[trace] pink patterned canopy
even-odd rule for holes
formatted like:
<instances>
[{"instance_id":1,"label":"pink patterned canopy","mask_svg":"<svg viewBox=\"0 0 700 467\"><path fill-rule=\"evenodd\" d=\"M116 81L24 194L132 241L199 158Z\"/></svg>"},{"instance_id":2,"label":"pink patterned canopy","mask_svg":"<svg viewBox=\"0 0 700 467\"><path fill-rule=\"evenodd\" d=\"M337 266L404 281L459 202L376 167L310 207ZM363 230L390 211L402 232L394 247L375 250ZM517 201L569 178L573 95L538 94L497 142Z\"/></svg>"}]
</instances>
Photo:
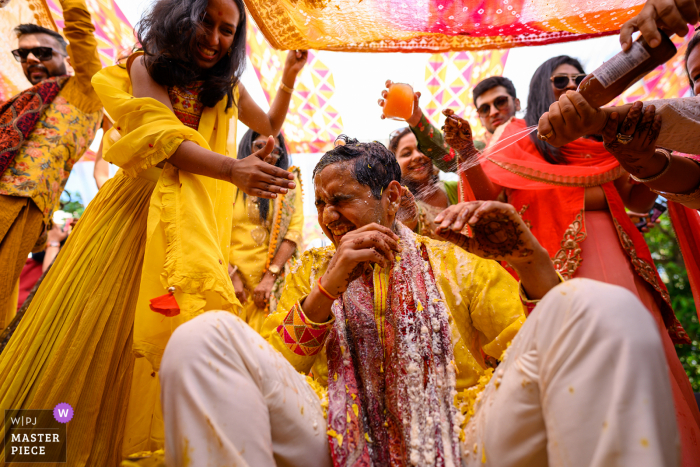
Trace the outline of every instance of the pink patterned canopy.
<instances>
[{"instance_id":1,"label":"pink patterned canopy","mask_svg":"<svg viewBox=\"0 0 700 467\"><path fill-rule=\"evenodd\" d=\"M616 33L622 24L640 10L645 0L277 0L244 0L252 17L271 45L279 49L306 49L372 52L431 52L507 48L570 41Z\"/></svg>"}]
</instances>

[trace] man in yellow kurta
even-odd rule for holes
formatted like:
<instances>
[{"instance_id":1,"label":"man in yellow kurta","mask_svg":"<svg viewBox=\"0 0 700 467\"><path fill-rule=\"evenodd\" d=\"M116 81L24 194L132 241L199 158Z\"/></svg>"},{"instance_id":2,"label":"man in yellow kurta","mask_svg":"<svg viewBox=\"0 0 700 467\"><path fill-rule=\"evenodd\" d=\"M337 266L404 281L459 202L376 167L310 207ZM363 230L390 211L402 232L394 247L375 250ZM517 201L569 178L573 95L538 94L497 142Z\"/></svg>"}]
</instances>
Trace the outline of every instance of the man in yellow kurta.
<instances>
[{"instance_id":1,"label":"man in yellow kurta","mask_svg":"<svg viewBox=\"0 0 700 467\"><path fill-rule=\"evenodd\" d=\"M12 52L21 63L25 74L33 87L3 103L3 120L13 121L11 105L16 110L31 110L31 105L22 107L23 102L33 93L35 105L43 110L31 129L11 134L5 128L0 136L0 152L13 151L13 158L7 162L0 178L0 262L3 266L0 270L0 331L6 326L14 315L17 305L17 296L13 293L23 266L30 251L43 248L43 244L37 244L59 203L59 199L74 163L82 156L94 137L101 115L102 104L91 86L91 77L102 68L97 52L97 43L93 35L94 29L84 0L61 0L65 22L64 34L70 43L69 47L59 33L31 24L21 24L15 30L18 37L18 48ZM70 57L70 63L75 71L75 76L66 77L66 57ZM51 92L50 86L58 92Z\"/></svg>"},{"instance_id":2,"label":"man in yellow kurta","mask_svg":"<svg viewBox=\"0 0 700 467\"><path fill-rule=\"evenodd\" d=\"M676 430L665 359L655 324L640 302L624 289L587 280L561 281L549 258L512 206L496 202L474 202L453 206L435 219L447 243L418 236L394 221L401 201L400 170L392 154L380 144L349 141L325 154L313 172L319 222L334 246L308 251L289 274L277 312L266 319L261 338L233 314L208 312L176 329L163 356L161 373L167 466L231 465L354 466L454 465L543 466L564 458L563 465L633 465L674 465ZM519 284L493 259L507 261L519 274ZM460 234L468 222L473 237ZM503 360L491 379L496 360Z\"/></svg>"}]
</instances>

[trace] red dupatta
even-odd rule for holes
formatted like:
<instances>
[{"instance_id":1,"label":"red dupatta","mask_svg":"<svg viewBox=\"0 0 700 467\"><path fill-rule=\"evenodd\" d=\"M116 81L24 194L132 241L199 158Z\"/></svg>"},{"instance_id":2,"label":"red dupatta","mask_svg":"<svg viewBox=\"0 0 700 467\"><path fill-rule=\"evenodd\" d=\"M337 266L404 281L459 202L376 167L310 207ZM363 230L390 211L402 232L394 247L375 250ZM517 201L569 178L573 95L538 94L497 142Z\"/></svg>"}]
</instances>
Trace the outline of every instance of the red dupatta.
<instances>
[{"instance_id":1,"label":"red dupatta","mask_svg":"<svg viewBox=\"0 0 700 467\"><path fill-rule=\"evenodd\" d=\"M513 119L495 132L489 149L485 152L482 168L493 182L505 188L508 202L514 206L553 260L556 269L567 279L572 278L583 260L580 245L586 238L584 207L586 187L601 186L604 191L622 247L628 255L636 273L653 287L666 326L674 343L690 343L687 336L672 310L669 294L658 273L645 240L626 214L623 202L613 182L624 173L618 162L604 147L602 143L589 139L582 138L560 148L565 163L557 165L548 163L541 155L529 136L517 140L518 134L527 134L525 122L519 119ZM700 274L692 279L697 285ZM700 239L693 244L700 249Z\"/></svg>"}]
</instances>

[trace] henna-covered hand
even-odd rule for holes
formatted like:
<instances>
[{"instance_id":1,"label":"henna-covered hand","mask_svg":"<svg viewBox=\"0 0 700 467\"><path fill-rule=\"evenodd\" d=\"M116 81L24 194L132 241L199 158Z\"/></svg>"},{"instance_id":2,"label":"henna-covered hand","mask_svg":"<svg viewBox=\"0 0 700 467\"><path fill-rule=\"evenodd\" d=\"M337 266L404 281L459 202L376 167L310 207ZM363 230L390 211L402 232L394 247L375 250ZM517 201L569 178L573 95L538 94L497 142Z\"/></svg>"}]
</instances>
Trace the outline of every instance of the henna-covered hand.
<instances>
[{"instance_id":1,"label":"henna-covered hand","mask_svg":"<svg viewBox=\"0 0 700 467\"><path fill-rule=\"evenodd\" d=\"M655 108L652 104L643 109L641 102L635 102L620 126L617 112L612 113L603 131L603 138L605 147L620 163L625 170L640 178L645 178L662 171L666 160L663 155L659 156L655 153L657 140L661 129L661 115L655 115ZM629 135L633 136L632 140L626 144L620 143L617 138L618 133L624 135Z\"/></svg>"},{"instance_id":2,"label":"henna-covered hand","mask_svg":"<svg viewBox=\"0 0 700 467\"><path fill-rule=\"evenodd\" d=\"M527 260L536 250L541 251L541 247L512 205L494 201L473 201L451 206L437 216L435 221L438 226L435 232L442 238L453 243L467 251L482 257L515 264ZM462 234L465 225L469 225L473 233L472 237Z\"/></svg>"},{"instance_id":3,"label":"henna-covered hand","mask_svg":"<svg viewBox=\"0 0 700 467\"><path fill-rule=\"evenodd\" d=\"M480 155L474 145L472 132L469 123L464 119L458 116L450 109L444 109L443 114L447 117L444 125L442 129L445 138L445 142L456 151L459 156L460 162L470 161L475 160Z\"/></svg>"}]
</instances>

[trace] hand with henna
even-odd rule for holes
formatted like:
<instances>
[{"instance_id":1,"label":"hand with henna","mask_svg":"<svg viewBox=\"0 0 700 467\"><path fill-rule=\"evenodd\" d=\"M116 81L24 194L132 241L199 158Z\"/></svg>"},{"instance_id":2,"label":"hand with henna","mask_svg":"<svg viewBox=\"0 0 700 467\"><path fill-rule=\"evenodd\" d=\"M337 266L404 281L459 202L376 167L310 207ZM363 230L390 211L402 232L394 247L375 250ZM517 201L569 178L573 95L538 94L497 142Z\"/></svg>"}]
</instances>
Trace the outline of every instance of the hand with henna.
<instances>
[{"instance_id":1,"label":"hand with henna","mask_svg":"<svg viewBox=\"0 0 700 467\"><path fill-rule=\"evenodd\" d=\"M619 116L616 112L612 113L603 131L603 138L605 147L620 163L625 170L639 178L647 178L661 172L667 163L666 157L655 152L656 148L655 144L661 129L661 116L655 114L655 107L651 104L644 110L641 102L635 102L619 128ZM628 144L622 144L617 138L618 133L622 135L634 136Z\"/></svg>"},{"instance_id":2,"label":"hand with henna","mask_svg":"<svg viewBox=\"0 0 700 467\"><path fill-rule=\"evenodd\" d=\"M442 113L447 117L444 125L442 129L446 143L458 153L460 162L475 160L480 155L474 145L472 132L469 123L464 119L456 115L452 109L444 109Z\"/></svg>"},{"instance_id":3,"label":"hand with henna","mask_svg":"<svg viewBox=\"0 0 700 467\"><path fill-rule=\"evenodd\" d=\"M437 235L467 251L481 257L509 263L516 271L527 294L530 299L539 299L560 282L547 251L541 246L512 205L495 201L473 201L450 206L435 218ZM463 229L468 224L473 233L472 237L462 234Z\"/></svg>"}]
</instances>

